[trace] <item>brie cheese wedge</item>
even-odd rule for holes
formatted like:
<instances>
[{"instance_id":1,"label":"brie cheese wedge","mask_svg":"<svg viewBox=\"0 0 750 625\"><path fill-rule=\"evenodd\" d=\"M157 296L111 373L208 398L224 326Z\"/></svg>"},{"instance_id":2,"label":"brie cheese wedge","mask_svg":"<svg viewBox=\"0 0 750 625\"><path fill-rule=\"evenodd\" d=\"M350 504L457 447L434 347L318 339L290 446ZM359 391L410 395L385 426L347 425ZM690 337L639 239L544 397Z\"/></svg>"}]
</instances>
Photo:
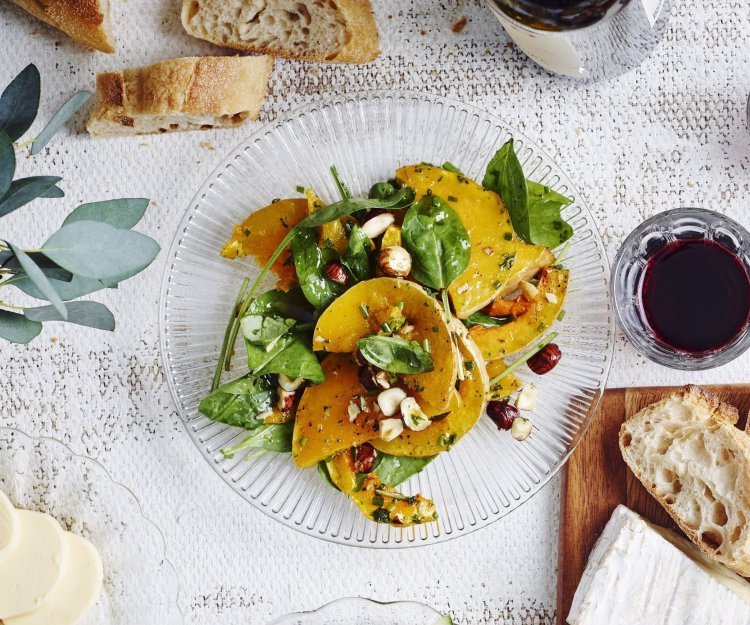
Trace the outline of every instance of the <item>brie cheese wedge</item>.
<instances>
[{"instance_id":1,"label":"brie cheese wedge","mask_svg":"<svg viewBox=\"0 0 750 625\"><path fill-rule=\"evenodd\" d=\"M721 565L711 561L689 542L671 531L651 524L624 506L618 506L592 551L567 619L568 625L750 625L750 584Z\"/></svg>"},{"instance_id":2,"label":"brie cheese wedge","mask_svg":"<svg viewBox=\"0 0 750 625\"><path fill-rule=\"evenodd\" d=\"M103 576L102 563L98 551L88 540L73 534L65 533L65 538L69 550L67 564L63 571L62 581L57 588L37 610L23 615L5 619L4 625L76 625L95 603L102 589Z\"/></svg>"},{"instance_id":3,"label":"brie cheese wedge","mask_svg":"<svg viewBox=\"0 0 750 625\"><path fill-rule=\"evenodd\" d=\"M20 537L17 545L0 567L0 620L27 613L40 608L53 593L62 580L62 572L67 564L68 546L62 529L55 519L43 513L17 509L16 514L20 522Z\"/></svg>"},{"instance_id":4,"label":"brie cheese wedge","mask_svg":"<svg viewBox=\"0 0 750 625\"><path fill-rule=\"evenodd\" d=\"M6 560L17 546L20 539L21 532L20 521L14 506L6 495L0 490L0 566Z\"/></svg>"}]
</instances>

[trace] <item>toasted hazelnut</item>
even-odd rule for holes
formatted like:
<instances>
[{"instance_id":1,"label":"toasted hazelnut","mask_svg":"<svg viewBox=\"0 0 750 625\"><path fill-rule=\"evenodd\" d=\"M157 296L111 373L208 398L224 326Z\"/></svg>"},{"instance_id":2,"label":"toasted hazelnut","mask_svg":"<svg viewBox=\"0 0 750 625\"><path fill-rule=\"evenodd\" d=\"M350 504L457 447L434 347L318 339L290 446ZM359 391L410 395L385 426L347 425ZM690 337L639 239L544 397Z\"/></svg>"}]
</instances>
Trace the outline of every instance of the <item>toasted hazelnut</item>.
<instances>
[{"instance_id":1,"label":"toasted hazelnut","mask_svg":"<svg viewBox=\"0 0 750 625\"><path fill-rule=\"evenodd\" d=\"M395 222L395 218L393 214L389 212L383 212L370 217L361 227L362 232L371 239L376 238L384 233L390 225L391 225Z\"/></svg>"},{"instance_id":2,"label":"toasted hazelnut","mask_svg":"<svg viewBox=\"0 0 750 625\"><path fill-rule=\"evenodd\" d=\"M289 377L284 374L278 374L278 382L280 387L289 392L293 392L299 389L299 388L304 382L304 378L297 378L293 379Z\"/></svg>"},{"instance_id":3,"label":"toasted hazelnut","mask_svg":"<svg viewBox=\"0 0 750 625\"><path fill-rule=\"evenodd\" d=\"M556 294L549 292L545 294L545 298L549 303L556 304L558 303L558 299Z\"/></svg>"},{"instance_id":4,"label":"toasted hazelnut","mask_svg":"<svg viewBox=\"0 0 750 625\"><path fill-rule=\"evenodd\" d=\"M273 410L268 409L262 412L257 415L256 418L257 419L263 422L274 414Z\"/></svg>"},{"instance_id":5,"label":"toasted hazelnut","mask_svg":"<svg viewBox=\"0 0 750 625\"><path fill-rule=\"evenodd\" d=\"M359 403L354 397L348 405L347 411L350 422L354 422L361 413L362 411L360 408Z\"/></svg>"},{"instance_id":6,"label":"toasted hazelnut","mask_svg":"<svg viewBox=\"0 0 750 625\"><path fill-rule=\"evenodd\" d=\"M533 427L531 421L523 417L518 417L513 422L511 429L511 434L516 441L524 441L531 435Z\"/></svg>"},{"instance_id":7,"label":"toasted hazelnut","mask_svg":"<svg viewBox=\"0 0 750 625\"><path fill-rule=\"evenodd\" d=\"M399 411L401 403L407 396L404 390L397 387L393 387L382 392L378 395L377 402L382 412L386 417L390 417L394 415Z\"/></svg>"},{"instance_id":8,"label":"toasted hazelnut","mask_svg":"<svg viewBox=\"0 0 750 625\"><path fill-rule=\"evenodd\" d=\"M374 468L377 457L377 452L372 445L368 443L365 443L354 448L354 468L357 473L362 474L369 474Z\"/></svg>"},{"instance_id":9,"label":"toasted hazelnut","mask_svg":"<svg viewBox=\"0 0 750 625\"><path fill-rule=\"evenodd\" d=\"M535 285L530 282L523 280L520 284L520 289L524 296L528 299L532 301L536 301L539 296L539 289Z\"/></svg>"},{"instance_id":10,"label":"toasted hazelnut","mask_svg":"<svg viewBox=\"0 0 750 625\"><path fill-rule=\"evenodd\" d=\"M404 429L404 425L402 419L392 418L379 421L379 435L380 439L386 442L392 441L400 435Z\"/></svg>"},{"instance_id":11,"label":"toasted hazelnut","mask_svg":"<svg viewBox=\"0 0 750 625\"><path fill-rule=\"evenodd\" d=\"M519 410L505 401L491 401L487 406L487 414L497 426L501 430L510 430L513 422L519 417Z\"/></svg>"},{"instance_id":12,"label":"toasted hazelnut","mask_svg":"<svg viewBox=\"0 0 750 625\"><path fill-rule=\"evenodd\" d=\"M530 411L535 409L537 401L537 396L538 394L536 386L532 384L525 384L523 387L516 400L515 406L520 410L525 410Z\"/></svg>"},{"instance_id":13,"label":"toasted hazelnut","mask_svg":"<svg viewBox=\"0 0 750 625\"><path fill-rule=\"evenodd\" d=\"M383 274L390 277L407 277L411 271L412 265L412 260L408 251L402 247L398 246L391 246L382 249L378 257L378 265Z\"/></svg>"},{"instance_id":14,"label":"toasted hazelnut","mask_svg":"<svg viewBox=\"0 0 750 625\"><path fill-rule=\"evenodd\" d=\"M400 403L400 408L403 419L406 426L413 431L422 431L431 425L431 421L425 414L415 399L411 397L407 397Z\"/></svg>"},{"instance_id":15,"label":"toasted hazelnut","mask_svg":"<svg viewBox=\"0 0 750 625\"><path fill-rule=\"evenodd\" d=\"M544 347L541 351L532 357L527 361L527 365L535 374L542 375L548 373L558 365L562 357L562 353L558 345L554 343L550 343Z\"/></svg>"},{"instance_id":16,"label":"toasted hazelnut","mask_svg":"<svg viewBox=\"0 0 750 625\"><path fill-rule=\"evenodd\" d=\"M346 285L348 281L348 278L343 264L339 261L333 260L328 263L325 268L325 272L328 278L334 282L342 285Z\"/></svg>"},{"instance_id":17,"label":"toasted hazelnut","mask_svg":"<svg viewBox=\"0 0 750 625\"><path fill-rule=\"evenodd\" d=\"M387 372L383 371L378 371L374 377L374 381L377 386L382 389L386 390L391 387L390 376Z\"/></svg>"}]
</instances>

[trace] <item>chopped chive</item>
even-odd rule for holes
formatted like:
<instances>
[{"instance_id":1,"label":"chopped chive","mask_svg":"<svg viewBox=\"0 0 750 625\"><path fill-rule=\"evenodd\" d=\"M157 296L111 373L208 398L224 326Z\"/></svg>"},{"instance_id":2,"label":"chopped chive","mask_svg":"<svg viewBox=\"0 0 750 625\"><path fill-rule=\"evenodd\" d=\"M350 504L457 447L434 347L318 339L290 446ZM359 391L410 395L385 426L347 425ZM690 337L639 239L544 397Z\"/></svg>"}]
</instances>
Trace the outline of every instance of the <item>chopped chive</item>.
<instances>
[{"instance_id":1,"label":"chopped chive","mask_svg":"<svg viewBox=\"0 0 750 625\"><path fill-rule=\"evenodd\" d=\"M361 303L359 306L362 315L364 319L368 319L370 316L369 307L365 304Z\"/></svg>"},{"instance_id":2,"label":"chopped chive","mask_svg":"<svg viewBox=\"0 0 750 625\"><path fill-rule=\"evenodd\" d=\"M490 380L490 386L491 388L495 386L506 377L514 372L524 364L531 358L542 350L550 343L556 339L559 334L557 332L553 332L529 351L524 354L518 359L510 365L502 372L494 378Z\"/></svg>"},{"instance_id":3,"label":"chopped chive","mask_svg":"<svg viewBox=\"0 0 750 625\"><path fill-rule=\"evenodd\" d=\"M297 185L296 187L296 191L301 194L305 193L305 187L300 185Z\"/></svg>"},{"instance_id":4,"label":"chopped chive","mask_svg":"<svg viewBox=\"0 0 750 625\"><path fill-rule=\"evenodd\" d=\"M557 318L558 321L563 321L566 315L566 310L564 309L562 309L558 315Z\"/></svg>"}]
</instances>

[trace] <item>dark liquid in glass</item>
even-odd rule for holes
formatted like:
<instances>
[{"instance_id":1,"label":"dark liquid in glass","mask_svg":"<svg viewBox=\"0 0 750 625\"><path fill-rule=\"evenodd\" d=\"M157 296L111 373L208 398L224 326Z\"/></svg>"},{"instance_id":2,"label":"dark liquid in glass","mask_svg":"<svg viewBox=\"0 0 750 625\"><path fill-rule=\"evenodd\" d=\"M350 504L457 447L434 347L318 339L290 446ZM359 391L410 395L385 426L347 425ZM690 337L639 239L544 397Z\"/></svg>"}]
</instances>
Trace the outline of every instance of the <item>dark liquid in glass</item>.
<instances>
[{"instance_id":1,"label":"dark liquid in glass","mask_svg":"<svg viewBox=\"0 0 750 625\"><path fill-rule=\"evenodd\" d=\"M648 262L644 274L641 293L641 307L646 320L659 342L680 351L697 354L718 350L733 342L747 325L750 314L750 278L741 260L730 250L715 242L703 239L686 239L673 242L658 250Z\"/></svg>"}]
</instances>

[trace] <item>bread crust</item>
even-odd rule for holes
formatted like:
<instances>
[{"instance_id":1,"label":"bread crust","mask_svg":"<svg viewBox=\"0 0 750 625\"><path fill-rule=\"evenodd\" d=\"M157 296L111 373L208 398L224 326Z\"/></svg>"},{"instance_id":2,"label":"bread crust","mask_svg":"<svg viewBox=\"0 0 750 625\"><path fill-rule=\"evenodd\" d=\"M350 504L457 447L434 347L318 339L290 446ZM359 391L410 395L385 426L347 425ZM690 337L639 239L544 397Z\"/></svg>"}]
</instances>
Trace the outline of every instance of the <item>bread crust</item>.
<instances>
[{"instance_id":1,"label":"bread crust","mask_svg":"<svg viewBox=\"0 0 750 625\"><path fill-rule=\"evenodd\" d=\"M657 492L655 487L640 469L631 452L630 441L632 434L629 426L646 417L658 420L662 410L670 400L677 399L699 410L704 409L710 414L701 425L700 434L706 438L711 438L725 449L730 450L737 465L737 484L744 484L747 492L750 484L750 438L747 433L735 427L739 417L739 412L735 407L722 401L714 394L698 386L690 385L662 400L645 408L632 416L622 425L619 436L619 444L622 455L627 465L647 490L662 506L682 530L704 555L723 564L737 573L746 577L750 576L750 545L745 545L744 553L739 557L733 557L717 552L717 549L708 544L695 528L689 525L676 508L674 502L668 501L667 497ZM746 522L750 524L750 494L746 492L737 492L735 503L741 510ZM743 542L748 543L747 538Z\"/></svg>"},{"instance_id":2,"label":"bread crust","mask_svg":"<svg viewBox=\"0 0 750 625\"><path fill-rule=\"evenodd\" d=\"M115 49L115 43L109 27L109 8L107 0L11 0L16 4L39 19L64 32L80 44L107 53L113 53Z\"/></svg>"},{"instance_id":3,"label":"bread crust","mask_svg":"<svg viewBox=\"0 0 750 625\"><path fill-rule=\"evenodd\" d=\"M239 125L248 119L257 119L265 94L274 59L267 56L251 57L190 57L167 60L145 67L127 69L121 72L100 73L97 77L96 104L86 127L94 137L116 134L145 134L206 127ZM166 122L157 128L152 128L152 121L158 118ZM139 126L139 122L147 118L148 122Z\"/></svg>"},{"instance_id":4,"label":"bread crust","mask_svg":"<svg viewBox=\"0 0 750 625\"><path fill-rule=\"evenodd\" d=\"M190 8L193 0L183 0L181 18L184 29L192 36L205 40L222 47L240 51L274 56L294 60L318 62L365 64L375 61L380 53L378 31L370 0L335 0L335 4L342 17L342 21L346 24L347 38L345 45L334 57L328 58L310 53L300 53L285 49L262 46L244 45L197 33L190 25Z\"/></svg>"}]
</instances>

